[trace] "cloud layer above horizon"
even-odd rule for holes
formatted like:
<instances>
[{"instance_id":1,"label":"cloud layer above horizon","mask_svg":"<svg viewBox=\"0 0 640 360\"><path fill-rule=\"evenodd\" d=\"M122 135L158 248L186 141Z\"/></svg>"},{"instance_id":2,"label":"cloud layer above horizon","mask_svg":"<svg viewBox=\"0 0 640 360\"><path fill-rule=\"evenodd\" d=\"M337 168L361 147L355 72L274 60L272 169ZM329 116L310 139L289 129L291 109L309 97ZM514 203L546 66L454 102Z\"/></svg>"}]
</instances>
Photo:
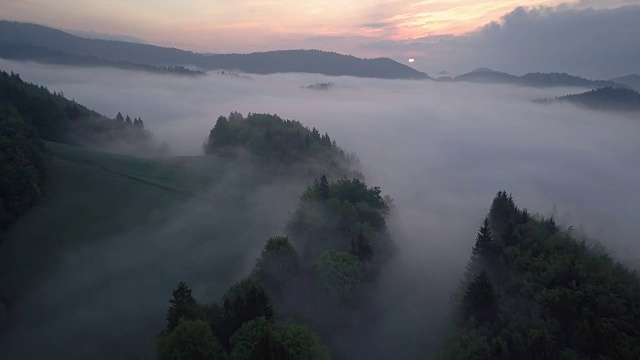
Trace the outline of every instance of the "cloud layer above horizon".
<instances>
[{"instance_id":1,"label":"cloud layer above horizon","mask_svg":"<svg viewBox=\"0 0 640 360\"><path fill-rule=\"evenodd\" d=\"M204 0L188 2L137 0L96 1L79 3L72 0L62 0L54 4L41 0L11 0L1 5L5 19L39 23L64 29L83 31L86 37L94 33L126 35L123 39L139 38L153 44L206 52L245 52L288 49L317 49L344 53L362 57L388 57L401 62L416 59L412 66L433 75L443 70L453 74L460 74L481 66L518 74L529 72L565 72L593 78L609 78L640 72L640 64L636 61L640 56L640 0L614 0L610 1L582 0L571 2L548 0L496 1L488 0L424 1L392 0L372 0L346 2L335 0L317 0L302 2L287 0L278 2L247 0L213 4Z\"/></svg>"}]
</instances>

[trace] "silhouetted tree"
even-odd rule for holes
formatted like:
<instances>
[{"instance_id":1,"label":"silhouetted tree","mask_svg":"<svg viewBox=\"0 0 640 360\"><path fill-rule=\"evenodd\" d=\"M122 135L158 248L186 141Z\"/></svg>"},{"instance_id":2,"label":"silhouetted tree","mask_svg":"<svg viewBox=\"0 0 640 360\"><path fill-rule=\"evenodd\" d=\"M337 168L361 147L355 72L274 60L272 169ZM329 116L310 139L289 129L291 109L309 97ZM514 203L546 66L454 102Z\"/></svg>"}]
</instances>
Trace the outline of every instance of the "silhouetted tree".
<instances>
[{"instance_id":1,"label":"silhouetted tree","mask_svg":"<svg viewBox=\"0 0 640 360\"><path fill-rule=\"evenodd\" d=\"M172 291L172 297L170 300L170 306L168 309L166 318L167 322L166 332L169 333L178 325L181 319L190 320L197 320L200 316L200 310L195 300L192 295L192 291L186 282L180 282L176 288Z\"/></svg>"},{"instance_id":2,"label":"silhouetted tree","mask_svg":"<svg viewBox=\"0 0 640 360\"><path fill-rule=\"evenodd\" d=\"M466 318L473 317L481 323L495 321L497 314L497 299L491 282L486 272L482 271L480 274L475 276L474 280L468 286L465 293L463 301L463 306Z\"/></svg>"}]
</instances>

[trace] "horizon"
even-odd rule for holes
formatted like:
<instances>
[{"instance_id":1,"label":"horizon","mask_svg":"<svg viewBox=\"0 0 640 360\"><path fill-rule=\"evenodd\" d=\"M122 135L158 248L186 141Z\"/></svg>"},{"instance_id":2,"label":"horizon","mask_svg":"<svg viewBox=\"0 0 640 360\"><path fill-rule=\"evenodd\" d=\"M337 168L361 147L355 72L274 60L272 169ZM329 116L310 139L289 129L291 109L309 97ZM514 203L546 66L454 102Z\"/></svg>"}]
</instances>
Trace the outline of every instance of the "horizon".
<instances>
[{"instance_id":1,"label":"horizon","mask_svg":"<svg viewBox=\"0 0 640 360\"><path fill-rule=\"evenodd\" d=\"M151 9L144 0L129 4L119 0L110 7L103 1L80 5L64 0L53 7L48 4L16 0L2 5L5 20L39 24L84 37L129 41L208 54L241 53L303 49L327 51L363 58L387 57L423 72L435 74L442 71L459 74L481 67L517 74L532 72L566 72L590 78L610 78L640 72L634 62L640 50L634 35L640 31L630 18L640 13L640 0L615 0L603 4L594 0L564 1L525 0L501 2L481 0L441 1L422 1L417 3L368 1L362 4L348 4L340 7L331 0L295 5L288 3L276 9L267 4L261 5L246 1L214 6L200 1L183 6L164 0ZM604 64L601 58L588 60L592 51L578 48L579 43L592 39L596 47L613 47L613 51L622 53L614 64ZM613 45L607 41L614 31L622 34ZM505 48L518 53L509 61L503 53ZM321 9L321 4L338 6L334 11ZM559 39L549 39L545 32L553 32ZM580 62L571 57L571 52L579 52ZM534 62L531 51L541 58ZM66 16L55 16L63 10ZM520 49L511 45L523 43ZM291 13L299 14L293 21ZM247 18L238 19L240 12ZM259 11L268 7L271 11Z\"/></svg>"}]
</instances>

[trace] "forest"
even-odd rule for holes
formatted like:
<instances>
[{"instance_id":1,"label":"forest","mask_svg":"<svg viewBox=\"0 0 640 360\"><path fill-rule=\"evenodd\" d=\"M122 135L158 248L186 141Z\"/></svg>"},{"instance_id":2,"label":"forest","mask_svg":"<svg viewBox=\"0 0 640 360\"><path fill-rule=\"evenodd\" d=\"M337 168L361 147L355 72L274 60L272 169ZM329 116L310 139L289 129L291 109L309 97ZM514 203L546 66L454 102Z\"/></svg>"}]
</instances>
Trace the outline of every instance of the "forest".
<instances>
[{"instance_id":1,"label":"forest","mask_svg":"<svg viewBox=\"0 0 640 360\"><path fill-rule=\"evenodd\" d=\"M526 209L518 209L511 195L501 190L493 200L488 215L479 231L460 291L453 296L455 310L452 330L448 342L440 355L441 359L637 359L640 352L640 283L637 274L614 260L598 245L576 237L572 228L561 229L552 217L531 216Z\"/></svg>"},{"instance_id":2,"label":"forest","mask_svg":"<svg viewBox=\"0 0 640 360\"><path fill-rule=\"evenodd\" d=\"M234 284L225 294L220 302L198 303L194 298L188 285L181 281L172 293L167 314L167 326L158 337L158 359L208 359L212 358L251 359L329 359L331 353L337 358L346 358L355 351L338 345L354 331L366 331L374 308L368 297L384 264L393 254L393 242L385 227L390 205L381 196L379 187L368 187L362 180L343 178L331 183L324 174L305 189L300 198L299 206L287 225L286 235L269 238L250 275Z\"/></svg>"},{"instance_id":3,"label":"forest","mask_svg":"<svg viewBox=\"0 0 640 360\"><path fill-rule=\"evenodd\" d=\"M345 348L344 341L355 333L366 334L380 309L370 302L376 281L395 252L395 246L386 225L392 199L382 196L379 187L369 187L361 178L341 178L331 181L323 174L306 188L282 235L269 238L251 274L231 287L219 302L197 303L186 283L180 283L173 292L167 312L167 326L158 338L159 359L200 358L262 359L356 359L365 344L354 342ZM459 290L452 295L452 319L437 355L437 359L636 359L640 351L640 282L636 274L610 257L597 243L579 237L572 228L561 228L552 217L546 218L517 207L512 196L501 190L494 199L478 235ZM245 123L241 115L232 113L228 118L220 117L205 146L206 151L215 153L231 146L240 146L280 161L292 161L289 154L312 148L304 145L302 133L293 132L293 147L282 147L276 139L282 139L290 126L299 130L301 125L265 115L249 115ZM326 144L327 154L342 156L343 152L326 137L317 136L318 144ZM254 116L262 120L262 127L249 131Z\"/></svg>"},{"instance_id":4,"label":"forest","mask_svg":"<svg viewBox=\"0 0 640 360\"><path fill-rule=\"evenodd\" d=\"M202 187L191 191L167 185L170 179L182 185L195 179L244 169L234 181L253 181L274 176L276 183L288 176L302 183L295 207L289 208L285 226L260 238L261 248L249 271L243 272L226 291L206 297L203 282L171 281L164 325L149 336L155 337L155 355L160 359L343 359L371 357L367 339L381 325L378 321L385 309L375 299L396 294L384 294L379 280L390 272L389 264L398 258L397 236L389 224L398 213L391 197L383 194L381 187L367 183L356 155L343 150L329 134L297 121L266 113L232 113L218 117L201 147L205 155L164 161L152 146L154 160L144 161L134 157L105 159L103 163L131 162L140 166L130 173L119 173L103 165L92 165L100 177L123 179L183 198L206 197L201 206L231 212L234 205L211 195ZM478 232L458 290L451 294L450 321L440 334L441 340L435 359L637 359L640 350L640 282L636 272L619 263L602 246L567 225L559 225L555 217L545 217L519 207L509 192L498 191ZM0 237L46 195L49 170L57 152L73 151L53 143L88 145L95 141L109 143L144 143L154 138L141 118L119 113L112 120L46 88L25 82L16 74L2 72L0 79ZM261 194L257 191L232 200L247 203L236 212L245 214L230 226L251 227L251 202ZM10 307L4 295L0 294L0 329ZM242 186L232 181L221 184L225 193L246 191ZM242 241L237 237L226 237L212 232L208 238L223 237L220 248ZM185 241L193 229L175 235L172 241ZM90 153L80 165L93 164L88 159L103 156ZM433 358L434 349L425 349L421 357ZM160 199L159 192L152 192L147 199ZM188 249L190 256L198 256L198 248ZM609 94L603 88L587 94ZM421 317L418 321L430 325L431 318ZM176 161L183 161L189 166L179 167ZM416 282L416 289L427 285ZM148 177L138 175L146 170Z\"/></svg>"},{"instance_id":5,"label":"forest","mask_svg":"<svg viewBox=\"0 0 640 360\"><path fill-rule=\"evenodd\" d=\"M47 172L47 164L51 159L43 141L49 141L74 144L89 144L123 142L144 145L150 141L153 135L145 128L143 119L126 117L118 113L114 119L109 119L76 103L65 98L63 93L52 93L44 87L24 82L19 75L2 71L0 75L0 144L2 148L0 165L3 169L0 173L0 241L2 237L2 230L6 230L15 219L32 207L45 190L44 185Z\"/></svg>"},{"instance_id":6,"label":"forest","mask_svg":"<svg viewBox=\"0 0 640 360\"><path fill-rule=\"evenodd\" d=\"M605 87L578 94L567 95L555 98L556 102L566 102L585 107L591 109L605 111L616 111L635 112L640 111L640 93L634 90L622 87ZM552 101L542 99L541 103Z\"/></svg>"},{"instance_id":7,"label":"forest","mask_svg":"<svg viewBox=\"0 0 640 360\"><path fill-rule=\"evenodd\" d=\"M295 120L285 120L274 114L249 113L246 117L239 113L234 111L227 117L219 116L203 146L204 153L225 156L236 156L239 150L244 150L273 165L288 165L298 162L313 164L312 159L318 164L319 168L336 172L341 175L346 175L353 172L352 166L357 166L358 158L353 154L347 153L336 144L326 132L323 136L316 128L310 129Z\"/></svg>"},{"instance_id":8,"label":"forest","mask_svg":"<svg viewBox=\"0 0 640 360\"><path fill-rule=\"evenodd\" d=\"M91 146L96 147L101 144L120 143L135 145L141 148L152 147L153 143L153 134L146 128L141 118L131 119L128 115L124 118L119 112L115 119L110 119L75 102L66 98L62 92L50 92L46 87L33 84L23 81L18 74L0 71L0 101L16 109L21 118L35 128L42 139L48 141Z\"/></svg>"}]
</instances>

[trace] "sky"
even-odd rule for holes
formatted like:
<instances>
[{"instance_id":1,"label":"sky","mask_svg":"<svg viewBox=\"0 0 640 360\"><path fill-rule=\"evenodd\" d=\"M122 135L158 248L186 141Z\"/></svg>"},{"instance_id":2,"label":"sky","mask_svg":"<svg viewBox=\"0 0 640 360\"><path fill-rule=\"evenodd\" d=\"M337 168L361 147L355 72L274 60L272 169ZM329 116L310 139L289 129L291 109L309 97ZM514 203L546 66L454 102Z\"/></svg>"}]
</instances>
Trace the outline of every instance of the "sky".
<instances>
[{"instance_id":1,"label":"sky","mask_svg":"<svg viewBox=\"0 0 640 360\"><path fill-rule=\"evenodd\" d=\"M447 0L360 0L356 1L334 0L239 0L233 1L107 0L86 1L64 0L0 0L0 17L9 20L32 22L69 30L131 36L147 43L209 53L246 52L289 49L317 49L364 57L388 57L408 64L408 59L415 59L411 66L431 74L443 71L459 74L481 66L514 73L559 71L589 77L617 77L640 72L637 60L640 55L640 0Z\"/></svg>"}]
</instances>

